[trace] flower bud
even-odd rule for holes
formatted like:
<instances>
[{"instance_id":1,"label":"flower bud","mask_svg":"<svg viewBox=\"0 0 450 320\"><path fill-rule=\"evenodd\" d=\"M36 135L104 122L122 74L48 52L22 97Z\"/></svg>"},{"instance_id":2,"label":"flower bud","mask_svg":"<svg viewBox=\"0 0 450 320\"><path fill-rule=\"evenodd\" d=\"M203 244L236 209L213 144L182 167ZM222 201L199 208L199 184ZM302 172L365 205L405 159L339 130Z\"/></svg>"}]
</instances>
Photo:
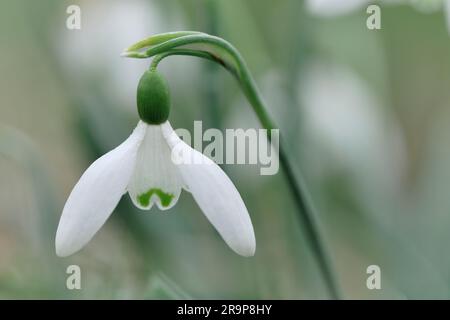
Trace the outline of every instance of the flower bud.
<instances>
[{"instance_id":1,"label":"flower bud","mask_svg":"<svg viewBox=\"0 0 450 320\"><path fill-rule=\"evenodd\" d=\"M170 97L168 84L164 78L155 70L147 70L142 76L139 82L137 90L137 105L139 117L145 122L149 124L160 124L165 122L168 118L170 111Z\"/></svg>"}]
</instances>

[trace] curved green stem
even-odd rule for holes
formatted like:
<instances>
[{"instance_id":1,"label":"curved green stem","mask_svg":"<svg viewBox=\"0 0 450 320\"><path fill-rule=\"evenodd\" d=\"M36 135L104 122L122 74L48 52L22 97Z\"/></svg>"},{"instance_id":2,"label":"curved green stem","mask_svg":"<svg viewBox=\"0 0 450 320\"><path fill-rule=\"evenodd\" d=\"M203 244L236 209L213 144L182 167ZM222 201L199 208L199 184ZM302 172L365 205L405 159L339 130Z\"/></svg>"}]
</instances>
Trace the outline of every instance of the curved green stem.
<instances>
[{"instance_id":1,"label":"curved green stem","mask_svg":"<svg viewBox=\"0 0 450 320\"><path fill-rule=\"evenodd\" d=\"M170 39L152 46L143 52L136 51L148 47L149 40L140 41L140 45L134 45L122 55L129 57L138 58L145 58L154 57L150 68L156 68L159 62L166 57L172 55L186 55L195 56L215 61L225 67L238 81L245 95L260 121L263 128L267 129L269 142L271 139L271 130L276 128L275 123L267 112L267 108L263 101L248 67L238 51L228 42L220 38L202 33L188 33L180 32L177 37L177 33L170 33ZM331 298L340 299L340 292L330 257L326 249L317 218L302 182L295 175L285 150L283 141L281 138L279 149L280 163L285 173L288 183L296 204L299 209L297 217L304 228L307 238L315 255L321 273Z\"/></svg>"},{"instance_id":2,"label":"curved green stem","mask_svg":"<svg viewBox=\"0 0 450 320\"><path fill-rule=\"evenodd\" d=\"M196 51L197 50L181 49L173 49L158 55L154 56L154 57L150 66L151 71L152 70L156 70L157 66L161 60L162 61L165 58L172 55L182 55L193 56L203 58L208 60L215 61L213 56L206 52Z\"/></svg>"}]
</instances>

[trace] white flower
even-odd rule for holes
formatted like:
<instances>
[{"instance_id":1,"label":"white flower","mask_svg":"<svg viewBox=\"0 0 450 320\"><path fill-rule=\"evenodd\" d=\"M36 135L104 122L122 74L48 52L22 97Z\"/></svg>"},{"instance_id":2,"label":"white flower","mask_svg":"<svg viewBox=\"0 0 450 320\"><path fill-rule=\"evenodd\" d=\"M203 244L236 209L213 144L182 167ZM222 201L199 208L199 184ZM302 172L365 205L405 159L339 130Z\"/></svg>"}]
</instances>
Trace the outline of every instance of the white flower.
<instances>
[{"instance_id":1,"label":"white flower","mask_svg":"<svg viewBox=\"0 0 450 320\"><path fill-rule=\"evenodd\" d=\"M138 208L148 210L156 203L159 209L166 210L175 205L183 188L190 191L201 209L229 246L237 253L244 256L253 256L255 251L255 237L251 221L245 205L239 193L227 175L211 160L182 141L176 134L168 121L158 125L150 125L140 121L130 137L117 147L95 161L86 171L75 186L66 203L60 220L56 236L56 252L58 256L67 256L76 252L86 245L109 217L124 193L128 192L133 202ZM171 160L174 153L183 159L176 161Z\"/></svg>"}]
</instances>

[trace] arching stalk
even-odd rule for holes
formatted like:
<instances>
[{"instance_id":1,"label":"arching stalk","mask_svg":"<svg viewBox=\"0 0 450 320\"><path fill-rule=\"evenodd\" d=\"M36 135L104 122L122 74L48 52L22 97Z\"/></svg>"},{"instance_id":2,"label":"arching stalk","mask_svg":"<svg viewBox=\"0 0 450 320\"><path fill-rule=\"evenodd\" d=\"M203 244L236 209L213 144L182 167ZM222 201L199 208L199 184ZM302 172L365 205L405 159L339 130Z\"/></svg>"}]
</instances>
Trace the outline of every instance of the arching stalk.
<instances>
[{"instance_id":1,"label":"arching stalk","mask_svg":"<svg viewBox=\"0 0 450 320\"><path fill-rule=\"evenodd\" d=\"M182 31L156 35L135 44L126 50L122 55L126 57L139 58L147 58L154 57L150 68L155 68L165 58L172 55L185 55L198 57L210 60L218 63L224 67L235 77L262 125L268 131L268 139L271 140L270 131L277 128L267 111L268 110L258 90L254 80L244 60L238 51L228 42L220 38L203 33L188 31ZM326 249L318 221L303 184L299 177L295 177L293 169L290 163L281 137L279 149L280 162L296 204L299 210L297 215L305 231L306 236L317 261L321 274L329 292L331 298L338 300L341 296L330 257Z\"/></svg>"}]
</instances>

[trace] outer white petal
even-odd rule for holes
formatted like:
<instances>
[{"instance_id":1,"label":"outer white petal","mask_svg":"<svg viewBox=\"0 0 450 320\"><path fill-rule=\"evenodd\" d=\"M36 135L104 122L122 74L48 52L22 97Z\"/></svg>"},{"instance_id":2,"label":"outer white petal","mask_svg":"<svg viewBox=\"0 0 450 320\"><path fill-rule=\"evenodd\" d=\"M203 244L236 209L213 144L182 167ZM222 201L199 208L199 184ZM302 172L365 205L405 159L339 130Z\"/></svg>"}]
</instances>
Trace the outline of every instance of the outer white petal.
<instances>
[{"instance_id":1,"label":"outer white petal","mask_svg":"<svg viewBox=\"0 0 450 320\"><path fill-rule=\"evenodd\" d=\"M309 11L314 14L320 16L332 16L344 14L349 13L358 8L370 2L369 0L307 0L306 5Z\"/></svg>"},{"instance_id":2,"label":"outer white petal","mask_svg":"<svg viewBox=\"0 0 450 320\"><path fill-rule=\"evenodd\" d=\"M128 191L133 202L138 208L149 210L155 202L160 210L165 210L171 208L176 204L180 195L183 182L177 168L171 160L171 151L162 134L161 125L148 125L146 134L138 152L135 169L128 186Z\"/></svg>"},{"instance_id":3,"label":"outer white petal","mask_svg":"<svg viewBox=\"0 0 450 320\"><path fill-rule=\"evenodd\" d=\"M137 151L145 133L146 124L140 122L129 138L116 148L99 158L87 169L73 189L64 207L56 235L56 251L57 255L62 257L70 255L81 249L94 235L105 222L117 205L121 197L124 193L133 171L135 164Z\"/></svg>"},{"instance_id":4,"label":"outer white petal","mask_svg":"<svg viewBox=\"0 0 450 320\"><path fill-rule=\"evenodd\" d=\"M253 256L255 252L255 237L253 227L246 207L239 193L227 175L213 161L189 146L180 139L173 130L169 123L165 122L162 126L164 136L172 151L172 159L176 164L183 179L201 209L212 224L230 247L237 253L244 256Z\"/></svg>"}]
</instances>

